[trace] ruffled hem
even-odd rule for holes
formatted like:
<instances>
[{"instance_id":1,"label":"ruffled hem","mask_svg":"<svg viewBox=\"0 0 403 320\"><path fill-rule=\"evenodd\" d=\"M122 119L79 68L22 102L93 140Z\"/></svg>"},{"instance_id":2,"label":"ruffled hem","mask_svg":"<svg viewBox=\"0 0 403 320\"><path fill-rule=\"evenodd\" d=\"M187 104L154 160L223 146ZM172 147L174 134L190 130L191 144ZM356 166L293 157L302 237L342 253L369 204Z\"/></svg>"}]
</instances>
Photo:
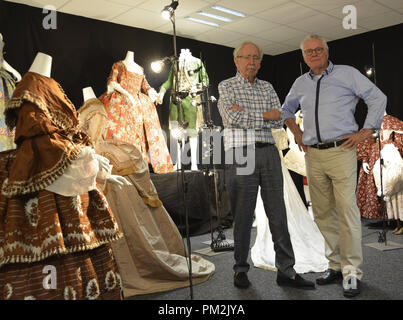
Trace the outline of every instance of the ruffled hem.
<instances>
[{"instance_id":1,"label":"ruffled hem","mask_svg":"<svg viewBox=\"0 0 403 320\"><path fill-rule=\"evenodd\" d=\"M77 145L75 146L71 144L70 149L66 151L56 165L45 173L41 173L41 176L32 177L27 181L15 181L10 184L8 178L5 179L1 187L1 193L5 196L9 198L20 195L24 195L43 190L57 180L65 171L68 166L71 165L72 161L78 159L82 150L82 146ZM15 158L15 154L9 154L10 159ZM10 150L15 152L17 150Z\"/></svg>"}]
</instances>

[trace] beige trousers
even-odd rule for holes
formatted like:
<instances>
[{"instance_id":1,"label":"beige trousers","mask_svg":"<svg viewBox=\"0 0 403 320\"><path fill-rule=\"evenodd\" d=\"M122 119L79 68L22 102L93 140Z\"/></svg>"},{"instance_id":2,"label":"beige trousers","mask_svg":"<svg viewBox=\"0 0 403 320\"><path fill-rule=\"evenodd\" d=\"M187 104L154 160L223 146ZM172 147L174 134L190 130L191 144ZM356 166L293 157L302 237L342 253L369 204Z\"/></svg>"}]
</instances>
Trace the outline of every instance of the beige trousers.
<instances>
[{"instance_id":1,"label":"beige trousers","mask_svg":"<svg viewBox=\"0 0 403 320\"><path fill-rule=\"evenodd\" d=\"M305 155L308 182L315 222L316 222L325 240L325 248L326 256L329 261L329 268L338 271L342 271L344 279L351 274L356 275L358 279L362 279L362 271L360 268L363 260L362 253L362 239L360 213L356 203L357 164L356 153L356 149L350 150L343 148L341 146L321 150L309 147Z\"/></svg>"}]
</instances>

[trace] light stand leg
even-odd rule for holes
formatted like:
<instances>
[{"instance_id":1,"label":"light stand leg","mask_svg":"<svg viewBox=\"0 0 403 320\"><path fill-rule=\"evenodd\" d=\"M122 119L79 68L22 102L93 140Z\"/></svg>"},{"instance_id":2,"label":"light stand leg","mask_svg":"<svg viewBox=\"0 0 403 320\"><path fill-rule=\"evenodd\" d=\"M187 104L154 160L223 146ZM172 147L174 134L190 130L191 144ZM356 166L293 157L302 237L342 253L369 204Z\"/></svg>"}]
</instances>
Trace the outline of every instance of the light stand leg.
<instances>
[{"instance_id":1,"label":"light stand leg","mask_svg":"<svg viewBox=\"0 0 403 320\"><path fill-rule=\"evenodd\" d=\"M183 200L185 212L186 235L187 241L187 251L186 255L188 256L189 275L189 279L190 295L192 301L193 299L193 293L192 272L192 268L191 247L190 237L189 226L189 219L187 201L186 197L187 191L187 184L185 180L185 173L184 166L181 162L181 176L183 192ZM180 139L180 144L179 142L181 151L183 146L183 145L186 140L184 139Z\"/></svg>"},{"instance_id":2,"label":"light stand leg","mask_svg":"<svg viewBox=\"0 0 403 320\"><path fill-rule=\"evenodd\" d=\"M195 137L191 137L189 138L191 157L191 170L194 171L198 171L197 151L198 143L198 138L197 136Z\"/></svg>"}]
</instances>

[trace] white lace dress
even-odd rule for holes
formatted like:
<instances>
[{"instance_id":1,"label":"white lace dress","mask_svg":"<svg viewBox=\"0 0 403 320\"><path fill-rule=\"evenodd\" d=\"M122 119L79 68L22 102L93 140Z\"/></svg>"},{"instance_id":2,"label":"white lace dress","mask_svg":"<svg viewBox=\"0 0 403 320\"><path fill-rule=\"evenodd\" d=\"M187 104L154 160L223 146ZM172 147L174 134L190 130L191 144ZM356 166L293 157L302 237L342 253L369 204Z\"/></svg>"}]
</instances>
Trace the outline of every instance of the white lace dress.
<instances>
[{"instance_id":1,"label":"white lace dress","mask_svg":"<svg viewBox=\"0 0 403 320\"><path fill-rule=\"evenodd\" d=\"M294 268L297 273L318 272L324 272L328 267L328 261L325 256L325 244L324 239L317 226L310 216L284 163L281 150L287 148L287 136L284 129L272 131L275 138L277 147L279 148L284 182L284 199L286 208L288 227L295 257L295 263ZM259 194L255 211L257 230L257 234L255 242L251 250L251 258L255 267L275 271L275 256L274 245L272 241L272 237L259 190Z\"/></svg>"}]
</instances>

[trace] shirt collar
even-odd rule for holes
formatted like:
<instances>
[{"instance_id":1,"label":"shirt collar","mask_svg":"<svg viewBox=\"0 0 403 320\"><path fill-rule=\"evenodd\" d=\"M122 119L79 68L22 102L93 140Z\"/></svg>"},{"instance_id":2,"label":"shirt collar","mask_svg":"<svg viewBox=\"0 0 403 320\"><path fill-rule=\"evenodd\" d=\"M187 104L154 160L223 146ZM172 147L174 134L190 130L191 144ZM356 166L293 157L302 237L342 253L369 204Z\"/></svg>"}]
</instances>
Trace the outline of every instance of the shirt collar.
<instances>
[{"instance_id":1,"label":"shirt collar","mask_svg":"<svg viewBox=\"0 0 403 320\"><path fill-rule=\"evenodd\" d=\"M250 84L250 82L245 78L241 75L239 71L237 71L236 75L236 79L242 84ZM254 80L254 85L259 83L259 78L258 80L256 76Z\"/></svg>"},{"instance_id":2,"label":"shirt collar","mask_svg":"<svg viewBox=\"0 0 403 320\"><path fill-rule=\"evenodd\" d=\"M329 60L328 61L328 65L327 69L322 72L322 75L326 74L327 75L333 71L334 67L333 63ZM315 76L315 75L311 69L310 69L308 73L312 80Z\"/></svg>"}]
</instances>

